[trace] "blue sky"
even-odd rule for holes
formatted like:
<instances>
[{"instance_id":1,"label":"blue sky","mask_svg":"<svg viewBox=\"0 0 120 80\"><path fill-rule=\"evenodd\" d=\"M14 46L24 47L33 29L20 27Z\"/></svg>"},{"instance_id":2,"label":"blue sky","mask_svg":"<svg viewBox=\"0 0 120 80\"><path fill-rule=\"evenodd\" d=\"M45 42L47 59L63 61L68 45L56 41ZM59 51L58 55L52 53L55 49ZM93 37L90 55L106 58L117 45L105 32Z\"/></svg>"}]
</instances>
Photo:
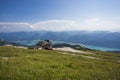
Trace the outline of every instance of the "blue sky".
<instances>
[{"instance_id":1,"label":"blue sky","mask_svg":"<svg viewBox=\"0 0 120 80\"><path fill-rule=\"evenodd\" d=\"M3 29L12 29L11 25L12 26L16 26L16 24L17 24L19 28L21 25L27 26L35 30L51 30L55 31L66 30L88 30L92 31L96 30L115 31L120 31L120 0L0 0L0 29L4 31ZM25 28L23 27L21 27L21 28ZM2 27L5 26L7 27ZM21 29L23 30L25 29ZM49 28L51 29L48 29Z\"/></svg>"}]
</instances>

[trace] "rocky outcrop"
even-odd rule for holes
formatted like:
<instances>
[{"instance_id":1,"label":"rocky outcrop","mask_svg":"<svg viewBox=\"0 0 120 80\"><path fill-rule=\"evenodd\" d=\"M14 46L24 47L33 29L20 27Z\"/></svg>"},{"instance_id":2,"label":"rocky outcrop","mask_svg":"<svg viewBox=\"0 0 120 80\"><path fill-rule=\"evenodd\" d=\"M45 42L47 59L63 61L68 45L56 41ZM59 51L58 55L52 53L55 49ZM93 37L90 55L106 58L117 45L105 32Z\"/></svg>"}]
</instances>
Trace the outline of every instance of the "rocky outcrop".
<instances>
[{"instance_id":1,"label":"rocky outcrop","mask_svg":"<svg viewBox=\"0 0 120 80\"><path fill-rule=\"evenodd\" d=\"M39 41L36 45L37 47L41 47L43 49L52 50L52 42L49 40L45 40L43 41Z\"/></svg>"}]
</instances>

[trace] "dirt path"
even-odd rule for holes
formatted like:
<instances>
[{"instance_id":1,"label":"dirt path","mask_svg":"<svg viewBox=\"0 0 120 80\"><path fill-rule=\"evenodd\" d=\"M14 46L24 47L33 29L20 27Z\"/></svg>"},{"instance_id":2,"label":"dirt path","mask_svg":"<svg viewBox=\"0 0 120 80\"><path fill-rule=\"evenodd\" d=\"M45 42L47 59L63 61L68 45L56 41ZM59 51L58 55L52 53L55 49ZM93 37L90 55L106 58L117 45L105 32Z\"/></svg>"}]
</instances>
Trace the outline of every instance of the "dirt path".
<instances>
[{"instance_id":1,"label":"dirt path","mask_svg":"<svg viewBox=\"0 0 120 80\"><path fill-rule=\"evenodd\" d=\"M75 56L81 56L86 58L95 59L99 59L101 58L97 58L95 57L82 55L74 54L75 53L87 54L91 54L93 53L83 51L72 49L74 48L67 47L64 47L60 48L54 48L54 50L64 51L66 51L61 53L64 54L69 54ZM67 52L74 52L72 54Z\"/></svg>"},{"instance_id":2,"label":"dirt path","mask_svg":"<svg viewBox=\"0 0 120 80\"><path fill-rule=\"evenodd\" d=\"M80 53L87 54L91 54L93 53L81 51L80 50L76 50L72 48L68 47L63 47L61 48L54 48L53 50L65 51L69 52Z\"/></svg>"}]
</instances>

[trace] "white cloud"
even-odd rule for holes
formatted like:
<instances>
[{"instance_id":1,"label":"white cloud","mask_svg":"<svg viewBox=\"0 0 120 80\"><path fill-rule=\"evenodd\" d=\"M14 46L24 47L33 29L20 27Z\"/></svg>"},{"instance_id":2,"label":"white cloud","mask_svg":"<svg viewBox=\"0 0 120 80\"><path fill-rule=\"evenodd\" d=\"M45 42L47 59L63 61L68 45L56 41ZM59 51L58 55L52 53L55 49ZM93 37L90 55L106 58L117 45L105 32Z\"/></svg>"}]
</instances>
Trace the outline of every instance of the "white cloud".
<instances>
[{"instance_id":1,"label":"white cloud","mask_svg":"<svg viewBox=\"0 0 120 80\"><path fill-rule=\"evenodd\" d=\"M0 22L0 31L2 32L6 32L8 31L12 32L17 31L32 31L43 30L58 31L65 31L76 30L80 30L95 31L120 31L120 24L118 20L114 21L116 20L112 21L113 20L104 20L97 18L93 18L82 22L73 21L65 20L53 20L41 21L33 24L27 23L11 22Z\"/></svg>"},{"instance_id":2,"label":"white cloud","mask_svg":"<svg viewBox=\"0 0 120 80\"><path fill-rule=\"evenodd\" d=\"M88 18L87 23L97 25L95 24L99 24L100 20L99 18L91 18L93 19L89 19Z\"/></svg>"},{"instance_id":3,"label":"white cloud","mask_svg":"<svg viewBox=\"0 0 120 80\"><path fill-rule=\"evenodd\" d=\"M87 30L94 31L98 30L101 31L111 31L115 32L118 31L116 32L120 31L120 25L119 21L115 20L107 20L96 18L91 18L93 19L86 20L86 21L83 26L85 26L86 31Z\"/></svg>"},{"instance_id":4,"label":"white cloud","mask_svg":"<svg viewBox=\"0 0 120 80\"><path fill-rule=\"evenodd\" d=\"M32 30L31 27L32 26L28 23L24 23L14 22L0 22L0 32L11 32L24 31L28 31Z\"/></svg>"},{"instance_id":5,"label":"white cloud","mask_svg":"<svg viewBox=\"0 0 120 80\"><path fill-rule=\"evenodd\" d=\"M46 30L57 31L61 31L74 30L78 29L78 27L79 25L77 24L80 24L74 21L64 20L47 20L49 21L44 21L38 22L32 25L34 30Z\"/></svg>"},{"instance_id":6,"label":"white cloud","mask_svg":"<svg viewBox=\"0 0 120 80\"><path fill-rule=\"evenodd\" d=\"M45 30L58 31L62 31L77 30L82 30L93 31L97 31L95 30L100 31L120 31L120 23L116 21L104 20L97 18L91 18L93 19L89 19L85 21L81 22L74 21L64 20L53 20L43 21L36 23L32 25L35 31L36 30Z\"/></svg>"}]
</instances>

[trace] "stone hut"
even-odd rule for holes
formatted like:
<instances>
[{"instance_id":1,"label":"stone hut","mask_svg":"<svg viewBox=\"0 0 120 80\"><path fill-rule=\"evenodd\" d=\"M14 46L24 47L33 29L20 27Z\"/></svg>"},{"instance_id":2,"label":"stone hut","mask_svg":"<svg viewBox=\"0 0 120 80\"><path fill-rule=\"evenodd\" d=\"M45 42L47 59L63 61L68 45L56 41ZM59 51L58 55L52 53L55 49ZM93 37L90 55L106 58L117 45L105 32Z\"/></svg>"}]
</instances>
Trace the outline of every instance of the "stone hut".
<instances>
[{"instance_id":1,"label":"stone hut","mask_svg":"<svg viewBox=\"0 0 120 80\"><path fill-rule=\"evenodd\" d=\"M42 49L51 50L52 50L52 42L49 40L45 40L43 41L39 41L36 45L37 47L41 47Z\"/></svg>"}]
</instances>

